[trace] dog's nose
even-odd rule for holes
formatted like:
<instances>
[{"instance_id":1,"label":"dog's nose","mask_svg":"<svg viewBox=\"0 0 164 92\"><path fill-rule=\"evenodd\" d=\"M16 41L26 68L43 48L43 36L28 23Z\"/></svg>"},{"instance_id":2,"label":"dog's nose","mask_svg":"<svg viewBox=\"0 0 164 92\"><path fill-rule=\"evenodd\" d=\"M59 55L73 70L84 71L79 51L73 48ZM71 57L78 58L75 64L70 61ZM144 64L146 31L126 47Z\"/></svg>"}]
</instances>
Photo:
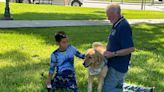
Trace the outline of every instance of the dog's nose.
<instances>
[{"instance_id":1,"label":"dog's nose","mask_svg":"<svg viewBox=\"0 0 164 92\"><path fill-rule=\"evenodd\" d=\"M85 66L85 63L82 64Z\"/></svg>"},{"instance_id":2,"label":"dog's nose","mask_svg":"<svg viewBox=\"0 0 164 92\"><path fill-rule=\"evenodd\" d=\"M86 67L85 61L83 64L84 67Z\"/></svg>"},{"instance_id":3,"label":"dog's nose","mask_svg":"<svg viewBox=\"0 0 164 92\"><path fill-rule=\"evenodd\" d=\"M86 69L87 67L87 66L85 62L84 61L83 65Z\"/></svg>"}]
</instances>

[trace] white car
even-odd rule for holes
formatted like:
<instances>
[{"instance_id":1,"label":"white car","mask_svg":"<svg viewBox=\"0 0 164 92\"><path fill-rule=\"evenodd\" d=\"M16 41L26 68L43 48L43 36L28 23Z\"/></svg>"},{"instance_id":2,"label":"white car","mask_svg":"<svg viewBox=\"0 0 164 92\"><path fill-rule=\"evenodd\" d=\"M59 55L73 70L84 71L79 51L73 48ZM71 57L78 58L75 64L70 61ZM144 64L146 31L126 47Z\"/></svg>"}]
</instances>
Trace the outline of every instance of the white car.
<instances>
[{"instance_id":1,"label":"white car","mask_svg":"<svg viewBox=\"0 0 164 92\"><path fill-rule=\"evenodd\" d=\"M83 0L34 0L33 3L38 4L43 3L48 4L61 5L65 5L78 6L82 6L83 2Z\"/></svg>"},{"instance_id":2,"label":"white car","mask_svg":"<svg viewBox=\"0 0 164 92\"><path fill-rule=\"evenodd\" d=\"M83 0L71 0L70 4L71 2L71 6L82 6L83 4Z\"/></svg>"}]
</instances>

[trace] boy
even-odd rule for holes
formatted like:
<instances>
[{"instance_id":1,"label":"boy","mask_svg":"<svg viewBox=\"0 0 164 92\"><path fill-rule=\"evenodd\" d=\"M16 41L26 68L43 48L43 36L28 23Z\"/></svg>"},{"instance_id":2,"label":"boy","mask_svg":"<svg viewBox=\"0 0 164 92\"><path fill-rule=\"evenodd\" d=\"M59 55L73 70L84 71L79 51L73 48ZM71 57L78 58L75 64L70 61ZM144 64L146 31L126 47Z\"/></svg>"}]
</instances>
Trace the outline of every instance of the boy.
<instances>
[{"instance_id":1,"label":"boy","mask_svg":"<svg viewBox=\"0 0 164 92\"><path fill-rule=\"evenodd\" d=\"M78 92L77 86L75 78L74 61L74 56L76 56L82 59L86 58L85 57L85 55L80 53L74 46L70 45L69 46L68 39L67 35L63 32L57 32L59 33L55 34L55 39L59 48L52 53L51 56L51 62L48 76L47 83L47 87L52 88L50 89L54 91L58 88L65 88L71 90L71 92ZM54 71L55 67L56 69L56 73L53 79L52 78Z\"/></svg>"}]
</instances>

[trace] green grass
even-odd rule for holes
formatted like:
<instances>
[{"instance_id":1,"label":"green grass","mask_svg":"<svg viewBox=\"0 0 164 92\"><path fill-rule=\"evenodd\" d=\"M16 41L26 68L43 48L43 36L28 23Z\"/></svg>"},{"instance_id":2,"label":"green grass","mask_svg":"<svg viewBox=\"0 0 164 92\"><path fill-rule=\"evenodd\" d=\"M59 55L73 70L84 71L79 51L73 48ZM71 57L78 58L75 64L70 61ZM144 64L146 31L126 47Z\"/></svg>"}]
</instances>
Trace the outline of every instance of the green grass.
<instances>
[{"instance_id":1,"label":"green grass","mask_svg":"<svg viewBox=\"0 0 164 92\"><path fill-rule=\"evenodd\" d=\"M47 75L49 66L48 65L50 61L49 57L52 51L56 49L57 47L54 42L53 34L58 31L64 31L68 34L70 39L70 43L77 47L81 52L85 53L87 49L91 47L92 42L96 41L100 41L104 44L106 44L109 31L108 31L112 26L89 26L87 27L67 27L45 28L29 28L7 29L0 29L0 88L1 92L44 92L43 82L44 82L41 78L41 73ZM132 56L132 63L128 74L126 78L126 82L129 83L146 86L155 86L157 90L156 92L163 92L164 88L164 57L164 24L137 24L132 26L133 30L134 41L136 49ZM87 70L82 65L82 60L75 58L75 62L76 74L78 85L80 92L87 92ZM94 87L94 92L96 92L96 86L92 86ZM94 85L97 84L95 80Z\"/></svg>"},{"instance_id":2,"label":"green grass","mask_svg":"<svg viewBox=\"0 0 164 92\"><path fill-rule=\"evenodd\" d=\"M70 6L66 7L62 6L48 5L42 5L24 4L20 4L12 3L10 4L11 8L11 14L14 18L16 20L91 20L98 19L98 20L102 19L106 19L105 9L96 8L92 8L76 7L72 7ZM131 19L155 19L164 18L164 12L160 11L152 11L130 10L123 10L122 13L126 18ZM4 9L4 3L0 3L1 8L0 15L1 19L3 17Z\"/></svg>"}]
</instances>

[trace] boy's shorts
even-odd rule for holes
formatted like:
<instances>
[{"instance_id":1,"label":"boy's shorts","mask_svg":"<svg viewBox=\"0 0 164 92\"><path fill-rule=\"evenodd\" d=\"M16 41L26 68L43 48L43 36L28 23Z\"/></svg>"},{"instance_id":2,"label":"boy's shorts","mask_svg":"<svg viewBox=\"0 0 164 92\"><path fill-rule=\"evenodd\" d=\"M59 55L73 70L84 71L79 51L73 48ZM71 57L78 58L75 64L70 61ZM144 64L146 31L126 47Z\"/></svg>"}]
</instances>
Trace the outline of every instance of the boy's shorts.
<instances>
[{"instance_id":1,"label":"boy's shorts","mask_svg":"<svg viewBox=\"0 0 164 92\"><path fill-rule=\"evenodd\" d=\"M54 90L58 88L65 88L69 90L71 90L71 92L78 92L77 85L75 77L75 73L72 71L70 70L66 70L61 73L56 73L55 77L53 78L51 83L52 85L52 87Z\"/></svg>"}]
</instances>

